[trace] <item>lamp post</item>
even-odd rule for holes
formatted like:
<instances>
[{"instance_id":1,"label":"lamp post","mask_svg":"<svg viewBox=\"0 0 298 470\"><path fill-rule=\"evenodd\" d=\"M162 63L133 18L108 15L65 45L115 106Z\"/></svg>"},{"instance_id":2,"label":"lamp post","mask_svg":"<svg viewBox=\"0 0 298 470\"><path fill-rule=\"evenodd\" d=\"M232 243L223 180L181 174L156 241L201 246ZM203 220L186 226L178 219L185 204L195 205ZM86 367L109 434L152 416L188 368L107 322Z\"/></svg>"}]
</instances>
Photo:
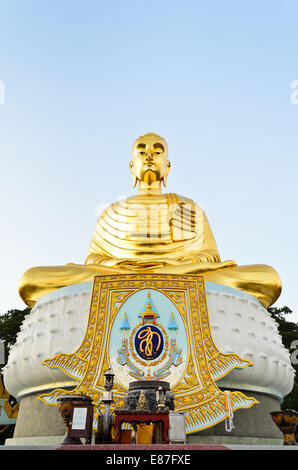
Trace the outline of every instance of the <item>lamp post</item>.
<instances>
[{"instance_id":1,"label":"lamp post","mask_svg":"<svg viewBox=\"0 0 298 470\"><path fill-rule=\"evenodd\" d=\"M114 375L110 367L104 374L104 384L105 392L103 393L103 397L102 402L104 403L105 407L104 415L103 420L103 439L105 443L110 442L110 430L111 422L110 409L110 405L113 401L113 395L112 390L114 382Z\"/></svg>"}]
</instances>

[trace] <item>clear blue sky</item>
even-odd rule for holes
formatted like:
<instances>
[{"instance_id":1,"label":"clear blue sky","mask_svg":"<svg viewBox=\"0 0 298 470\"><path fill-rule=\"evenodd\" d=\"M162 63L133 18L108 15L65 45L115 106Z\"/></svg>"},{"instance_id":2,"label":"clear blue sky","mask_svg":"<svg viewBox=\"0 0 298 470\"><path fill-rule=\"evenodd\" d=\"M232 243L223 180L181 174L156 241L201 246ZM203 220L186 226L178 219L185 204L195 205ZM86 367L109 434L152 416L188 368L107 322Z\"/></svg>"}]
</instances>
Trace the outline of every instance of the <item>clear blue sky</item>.
<instances>
[{"instance_id":1,"label":"clear blue sky","mask_svg":"<svg viewBox=\"0 0 298 470\"><path fill-rule=\"evenodd\" d=\"M0 80L5 86L5 104L0 104L1 208L0 258L1 262L0 314L12 308L25 308L17 292L18 279L28 267L83 262L96 220L96 206L134 194L128 166L131 146L137 136L150 131L156 132L167 138L172 166L166 189L192 198L205 209L223 259L233 259L239 264L269 263L278 270L283 282L283 292L275 306L287 305L295 311L292 320L298 321L297 265L297 182L298 106L291 102L291 83L298 78L298 1L182 1L18 0L2 1L0 5Z\"/></svg>"}]
</instances>

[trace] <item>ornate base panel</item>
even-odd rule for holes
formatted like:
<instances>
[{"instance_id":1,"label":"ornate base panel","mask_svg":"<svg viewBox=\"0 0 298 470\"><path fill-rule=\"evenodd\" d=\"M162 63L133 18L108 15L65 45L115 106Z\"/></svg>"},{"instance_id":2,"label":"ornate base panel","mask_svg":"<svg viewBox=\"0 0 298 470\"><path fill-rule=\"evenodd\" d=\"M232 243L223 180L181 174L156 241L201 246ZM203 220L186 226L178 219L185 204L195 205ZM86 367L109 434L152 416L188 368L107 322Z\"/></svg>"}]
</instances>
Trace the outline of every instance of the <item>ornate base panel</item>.
<instances>
[{"instance_id":1,"label":"ornate base panel","mask_svg":"<svg viewBox=\"0 0 298 470\"><path fill-rule=\"evenodd\" d=\"M90 396L95 404L94 427L96 427L99 413L103 411L102 399L104 372L111 366L115 375L115 384L113 390L114 402L111 409L123 407L130 382L136 380L165 380L170 383L171 391L175 396L175 409L185 412L188 434L214 425L227 418L230 412L242 408L248 408L259 402L255 398L247 397L242 392L234 391L228 396L217 387L216 382L235 368L243 368L254 365L236 354L224 354L219 351L214 342L210 326L204 276L180 275L137 274L139 275L95 276L93 285L87 329L81 345L73 354L58 354L53 358L45 360L43 364L51 368L60 368L79 383L70 393ZM57 397L70 392L62 389L56 389L51 393L42 395L38 398L49 405L56 405Z\"/></svg>"}]
</instances>

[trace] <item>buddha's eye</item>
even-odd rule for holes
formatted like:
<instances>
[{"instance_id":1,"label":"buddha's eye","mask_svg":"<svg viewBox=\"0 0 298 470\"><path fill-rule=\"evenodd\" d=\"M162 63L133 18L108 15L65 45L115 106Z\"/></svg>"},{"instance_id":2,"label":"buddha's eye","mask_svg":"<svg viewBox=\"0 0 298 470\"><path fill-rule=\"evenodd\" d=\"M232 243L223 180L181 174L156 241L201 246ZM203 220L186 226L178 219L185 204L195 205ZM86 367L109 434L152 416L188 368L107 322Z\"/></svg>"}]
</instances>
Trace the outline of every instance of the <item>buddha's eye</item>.
<instances>
[{"instance_id":1,"label":"buddha's eye","mask_svg":"<svg viewBox=\"0 0 298 470\"><path fill-rule=\"evenodd\" d=\"M141 155L145 155L145 151L139 151L138 153Z\"/></svg>"}]
</instances>

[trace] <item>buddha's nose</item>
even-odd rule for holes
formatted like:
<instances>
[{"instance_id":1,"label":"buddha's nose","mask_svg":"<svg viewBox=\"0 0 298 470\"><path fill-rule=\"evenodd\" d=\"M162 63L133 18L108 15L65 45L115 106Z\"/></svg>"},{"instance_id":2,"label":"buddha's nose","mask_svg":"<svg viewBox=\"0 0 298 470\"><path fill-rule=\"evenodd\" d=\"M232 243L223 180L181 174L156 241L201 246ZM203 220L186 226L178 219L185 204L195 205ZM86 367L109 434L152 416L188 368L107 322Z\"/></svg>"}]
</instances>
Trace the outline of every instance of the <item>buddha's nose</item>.
<instances>
[{"instance_id":1,"label":"buddha's nose","mask_svg":"<svg viewBox=\"0 0 298 470\"><path fill-rule=\"evenodd\" d=\"M150 148L147 152L146 156L147 156L146 160L149 161L151 161L153 159Z\"/></svg>"}]
</instances>

